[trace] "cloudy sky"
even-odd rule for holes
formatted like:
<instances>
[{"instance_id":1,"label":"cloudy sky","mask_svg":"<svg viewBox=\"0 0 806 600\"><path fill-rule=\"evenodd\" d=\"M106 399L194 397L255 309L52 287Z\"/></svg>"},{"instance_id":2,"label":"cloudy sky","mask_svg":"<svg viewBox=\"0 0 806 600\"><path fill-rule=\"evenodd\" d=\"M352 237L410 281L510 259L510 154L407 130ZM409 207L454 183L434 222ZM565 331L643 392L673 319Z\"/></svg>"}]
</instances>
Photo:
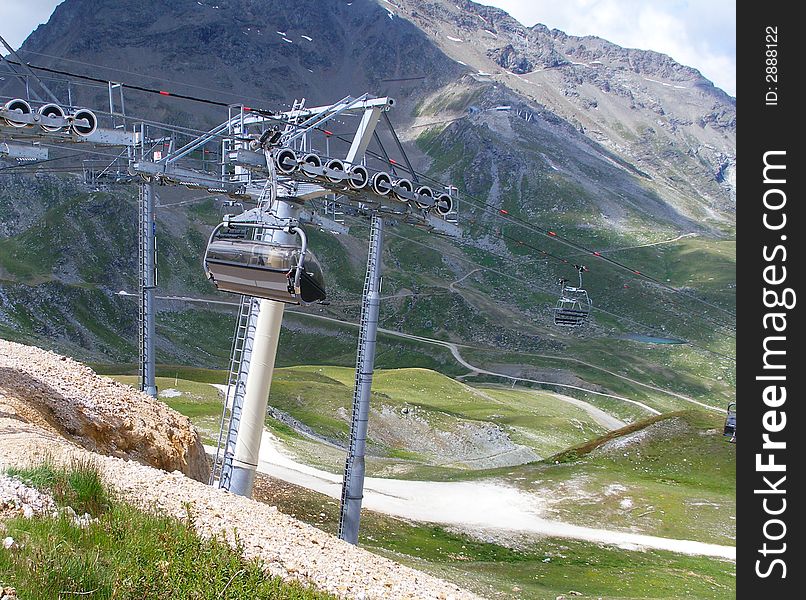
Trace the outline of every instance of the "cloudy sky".
<instances>
[{"instance_id":1,"label":"cloudy sky","mask_svg":"<svg viewBox=\"0 0 806 600\"><path fill-rule=\"evenodd\" d=\"M63 0L0 0L0 34L13 48L18 49L24 40L38 25L47 21L54 9ZM5 54L5 47L2 52Z\"/></svg>"},{"instance_id":2,"label":"cloudy sky","mask_svg":"<svg viewBox=\"0 0 806 600\"><path fill-rule=\"evenodd\" d=\"M573 35L595 35L626 47L653 50L667 54L680 63L696 68L719 87L735 97L736 77L736 4L735 0L534 0L480 0L485 4L497 6L504 9L524 24L530 26L539 22ZM14 48L18 48L27 36L38 24L46 22L55 7L62 0L0 0L0 33Z\"/></svg>"}]
</instances>

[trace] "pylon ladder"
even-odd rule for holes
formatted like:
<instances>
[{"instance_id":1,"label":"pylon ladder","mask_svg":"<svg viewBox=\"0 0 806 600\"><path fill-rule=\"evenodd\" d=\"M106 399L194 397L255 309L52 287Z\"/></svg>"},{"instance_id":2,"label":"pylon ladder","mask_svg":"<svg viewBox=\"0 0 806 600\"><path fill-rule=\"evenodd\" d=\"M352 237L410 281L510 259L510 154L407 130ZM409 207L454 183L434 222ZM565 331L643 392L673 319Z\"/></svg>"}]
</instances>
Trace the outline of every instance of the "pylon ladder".
<instances>
[{"instance_id":1,"label":"pylon ladder","mask_svg":"<svg viewBox=\"0 0 806 600\"><path fill-rule=\"evenodd\" d=\"M260 301L250 296L242 296L231 350L226 392L224 400L217 447L211 471L210 484L228 490L232 472L232 463L240 420L255 331Z\"/></svg>"}]
</instances>

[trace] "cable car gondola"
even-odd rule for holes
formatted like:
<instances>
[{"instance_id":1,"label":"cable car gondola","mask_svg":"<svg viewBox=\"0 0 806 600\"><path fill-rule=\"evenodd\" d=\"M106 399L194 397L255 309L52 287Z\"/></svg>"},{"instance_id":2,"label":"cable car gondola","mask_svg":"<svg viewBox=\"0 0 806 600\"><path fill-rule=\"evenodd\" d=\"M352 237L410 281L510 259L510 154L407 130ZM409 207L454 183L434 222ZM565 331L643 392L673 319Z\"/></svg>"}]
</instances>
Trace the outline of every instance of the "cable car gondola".
<instances>
[{"instance_id":1,"label":"cable car gondola","mask_svg":"<svg viewBox=\"0 0 806 600\"><path fill-rule=\"evenodd\" d=\"M728 404L725 423L723 431L723 436L732 438L728 441L735 443L736 439L736 402L732 402Z\"/></svg>"},{"instance_id":2,"label":"cable car gondola","mask_svg":"<svg viewBox=\"0 0 806 600\"><path fill-rule=\"evenodd\" d=\"M255 223L224 221L211 232L204 259L205 272L218 290L293 304L306 304L323 301L326 297L324 281L320 265L311 252L307 250L307 239L303 230L298 227L284 227ZM294 234L299 238L300 244L264 240L262 234L270 230Z\"/></svg>"},{"instance_id":3,"label":"cable car gondola","mask_svg":"<svg viewBox=\"0 0 806 600\"><path fill-rule=\"evenodd\" d=\"M554 324L558 326L567 327L580 327L587 323L591 309L592 303L587 292L582 286L582 272L588 269L583 266L575 265L579 276L579 287L567 286L568 279L560 279L561 288L561 295L554 309Z\"/></svg>"}]
</instances>

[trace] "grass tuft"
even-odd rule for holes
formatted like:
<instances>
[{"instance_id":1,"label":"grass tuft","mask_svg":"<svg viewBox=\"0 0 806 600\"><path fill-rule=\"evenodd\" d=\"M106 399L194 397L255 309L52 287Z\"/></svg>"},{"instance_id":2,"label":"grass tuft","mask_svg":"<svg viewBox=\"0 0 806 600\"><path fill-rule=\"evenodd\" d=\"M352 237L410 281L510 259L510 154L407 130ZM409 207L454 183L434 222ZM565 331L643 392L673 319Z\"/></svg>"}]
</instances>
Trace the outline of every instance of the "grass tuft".
<instances>
[{"instance_id":1,"label":"grass tuft","mask_svg":"<svg viewBox=\"0 0 806 600\"><path fill-rule=\"evenodd\" d=\"M10 468L7 473L18 476L31 485L53 493L58 503L96 514L96 518L81 526L65 512L56 517L12 518L4 523L4 535L12 537L17 543L11 549L0 548L0 586L14 586L20 598L36 598L40 600L62 600L66 598L85 598L93 600L177 599L198 600L228 599L329 600L332 596L268 575L259 561L243 559L241 546L234 549L222 539L203 539L195 533L190 518L186 523L173 518L150 514L112 499L101 483L97 467L90 461L76 461L68 469L56 467L50 462L24 469Z\"/></svg>"},{"instance_id":2,"label":"grass tuft","mask_svg":"<svg viewBox=\"0 0 806 600\"><path fill-rule=\"evenodd\" d=\"M58 506L70 506L78 514L88 513L95 517L107 511L110 505L110 498L102 482L97 464L91 459L74 459L68 468L56 466L51 460L46 458L41 464L27 468L9 467L6 472L21 479L26 485L50 492Z\"/></svg>"}]
</instances>

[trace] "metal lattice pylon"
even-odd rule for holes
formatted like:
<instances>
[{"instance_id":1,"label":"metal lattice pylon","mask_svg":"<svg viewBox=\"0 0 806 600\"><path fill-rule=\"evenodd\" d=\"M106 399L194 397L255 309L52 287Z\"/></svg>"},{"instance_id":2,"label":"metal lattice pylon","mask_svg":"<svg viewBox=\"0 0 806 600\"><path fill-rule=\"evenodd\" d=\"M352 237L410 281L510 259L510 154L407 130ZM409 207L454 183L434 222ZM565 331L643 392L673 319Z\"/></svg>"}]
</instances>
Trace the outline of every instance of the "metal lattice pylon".
<instances>
[{"instance_id":1,"label":"metal lattice pylon","mask_svg":"<svg viewBox=\"0 0 806 600\"><path fill-rule=\"evenodd\" d=\"M138 203L138 254L139 266L138 289L138 340L140 389L154 397L158 395L155 380L155 362L156 343L154 303L154 295L156 287L156 222L154 216L155 203L153 182L149 181L140 184Z\"/></svg>"},{"instance_id":2,"label":"metal lattice pylon","mask_svg":"<svg viewBox=\"0 0 806 600\"><path fill-rule=\"evenodd\" d=\"M342 489L339 529L339 538L357 545L365 471L365 455L372 379L374 370L374 363L379 315L381 263L383 240L383 219L375 212L372 217L367 264L363 294L351 419L350 440L346 459Z\"/></svg>"}]
</instances>

